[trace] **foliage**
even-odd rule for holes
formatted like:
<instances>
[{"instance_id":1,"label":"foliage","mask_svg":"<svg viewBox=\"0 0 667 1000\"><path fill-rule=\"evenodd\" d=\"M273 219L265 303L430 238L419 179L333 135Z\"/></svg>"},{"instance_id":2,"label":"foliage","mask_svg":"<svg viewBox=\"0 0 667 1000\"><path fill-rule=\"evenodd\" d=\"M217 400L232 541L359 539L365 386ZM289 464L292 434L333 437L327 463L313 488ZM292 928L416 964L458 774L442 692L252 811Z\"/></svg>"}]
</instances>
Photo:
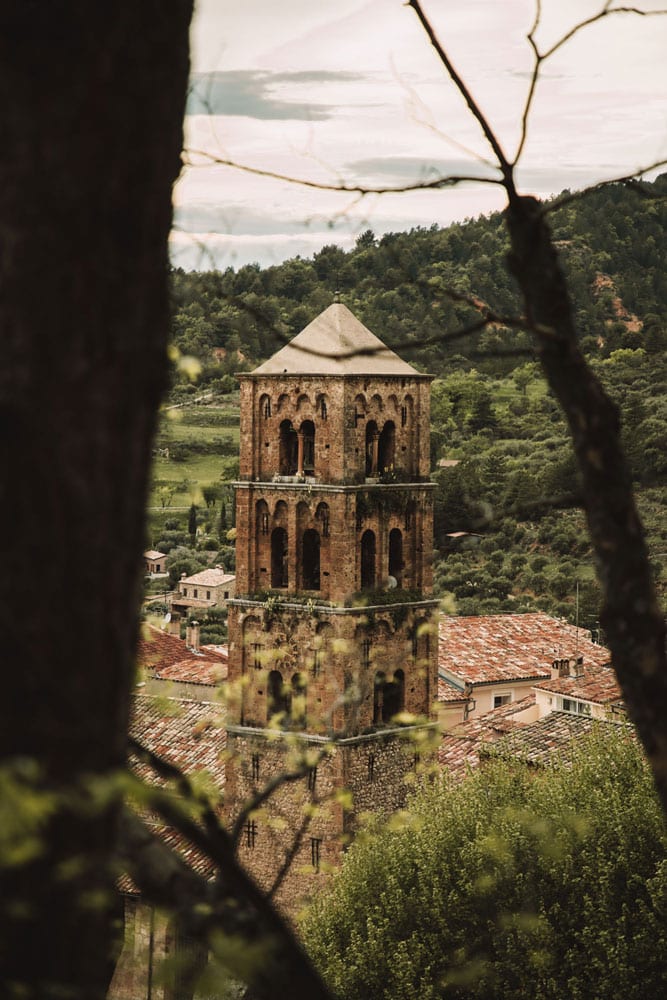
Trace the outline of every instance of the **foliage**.
<instances>
[{"instance_id":1,"label":"foliage","mask_svg":"<svg viewBox=\"0 0 667 1000\"><path fill-rule=\"evenodd\" d=\"M511 315L520 311L517 289L505 266L508 243L502 213L441 227L415 228L405 233L389 233L378 239L369 230L350 252L326 245L310 259L295 258L265 269L253 264L220 272L190 273L179 270L172 272L173 341L183 352L203 359L205 385L223 372L230 374L269 356L276 350L276 334L293 336L329 304L336 289L359 318L389 344L401 344L401 354L410 353L410 343L464 326L478 315L465 301L453 302L446 292L451 289L491 303L496 310ZM619 348L643 346L657 357L667 343L667 290L662 250L665 221L665 203L640 196L618 183L571 202L554 214L554 238L566 269L578 324L587 352L594 357L608 357ZM469 365L472 353L530 346L526 336L500 326L449 344L444 341L414 350L410 357L427 370L444 372L463 355ZM524 358L488 358L479 363L483 371L505 372L521 370ZM490 417L482 396L470 414L473 425ZM666 175L643 187L657 194L667 185ZM525 375L516 376L519 395L525 393ZM212 366L213 351L219 360Z\"/></svg>"},{"instance_id":2,"label":"foliage","mask_svg":"<svg viewBox=\"0 0 667 1000\"><path fill-rule=\"evenodd\" d=\"M535 610L540 600L544 609L557 614L564 601L567 618L577 619L577 588L579 593L579 622L590 628L597 628L600 598L593 571L592 554L582 515L572 509L581 488L563 421L535 365L524 365L509 376L493 378L478 372L454 373L437 380L433 387L433 420L440 430L440 448L446 457L458 461L453 467L439 468L435 474L435 575L437 591L455 594L461 614ZM643 350L614 351L608 359L591 362L622 411L626 448L631 457L652 559L658 563L664 553L665 511L659 486L665 482L664 461L667 419L664 401L665 369ZM495 419L493 425L475 433L470 426L469 416L478 385L486 386ZM504 574L512 581L508 594L499 600L496 577ZM519 391L523 406L520 413L513 407ZM518 554L529 555L528 564L513 561ZM473 532L466 538L452 537L451 532Z\"/></svg>"},{"instance_id":3,"label":"foliage","mask_svg":"<svg viewBox=\"0 0 667 1000\"><path fill-rule=\"evenodd\" d=\"M195 622L200 625L200 641L201 645L214 644L221 644L227 642L227 610L222 608L208 608L208 609L190 613L182 628L182 638L185 638L185 627Z\"/></svg>"},{"instance_id":4,"label":"foliage","mask_svg":"<svg viewBox=\"0 0 667 1000\"><path fill-rule=\"evenodd\" d=\"M169 584L172 588L176 586L182 575L190 576L204 569L208 566L208 561L193 549L186 546L178 546L170 552L165 561L165 567L169 575Z\"/></svg>"},{"instance_id":5,"label":"foliage","mask_svg":"<svg viewBox=\"0 0 667 1000\"><path fill-rule=\"evenodd\" d=\"M579 744L571 761L534 775L523 764L495 762L457 785L445 783L426 790L415 800L409 825L401 829L379 828L353 845L330 892L315 904L305 923L305 939L312 956L341 1000L396 1000L400 998L507 998L526 995L544 1000L607 998L621 1000L662 995L667 934L667 838L649 772L637 744L617 727L602 723L598 732Z\"/></svg>"}]
</instances>

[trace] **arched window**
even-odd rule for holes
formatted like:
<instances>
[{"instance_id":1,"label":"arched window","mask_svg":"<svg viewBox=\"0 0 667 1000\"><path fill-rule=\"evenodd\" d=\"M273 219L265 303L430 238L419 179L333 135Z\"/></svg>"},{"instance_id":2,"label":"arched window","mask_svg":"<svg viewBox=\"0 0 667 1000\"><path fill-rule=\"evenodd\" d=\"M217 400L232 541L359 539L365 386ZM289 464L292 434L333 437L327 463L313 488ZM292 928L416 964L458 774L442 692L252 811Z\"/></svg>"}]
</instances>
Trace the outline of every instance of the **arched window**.
<instances>
[{"instance_id":1,"label":"arched window","mask_svg":"<svg viewBox=\"0 0 667 1000\"><path fill-rule=\"evenodd\" d=\"M304 728L306 725L306 708L307 680L305 674L298 672L291 677L291 724L293 728Z\"/></svg>"},{"instance_id":2,"label":"arched window","mask_svg":"<svg viewBox=\"0 0 667 1000\"><path fill-rule=\"evenodd\" d=\"M374 532L369 529L364 532L361 539L361 589L374 589L376 585L376 541Z\"/></svg>"},{"instance_id":3,"label":"arched window","mask_svg":"<svg viewBox=\"0 0 667 1000\"><path fill-rule=\"evenodd\" d=\"M386 678L384 672L379 671L375 673L374 684L373 711L373 724L376 725L383 721L383 697Z\"/></svg>"},{"instance_id":4,"label":"arched window","mask_svg":"<svg viewBox=\"0 0 667 1000\"><path fill-rule=\"evenodd\" d=\"M256 525L258 534L268 535L269 531L269 511L267 503L263 500L259 500L256 505Z\"/></svg>"},{"instance_id":5,"label":"arched window","mask_svg":"<svg viewBox=\"0 0 667 1000\"><path fill-rule=\"evenodd\" d=\"M365 453L365 475L367 478L377 475L378 467L378 441L379 437L378 428L376 422L371 420L367 423L366 428L365 442L366 446Z\"/></svg>"},{"instance_id":6,"label":"arched window","mask_svg":"<svg viewBox=\"0 0 667 1000\"><path fill-rule=\"evenodd\" d=\"M321 524L321 535L325 538L329 537L330 525L330 513L329 506L323 502L318 505L315 516L316 520Z\"/></svg>"},{"instance_id":7,"label":"arched window","mask_svg":"<svg viewBox=\"0 0 667 1000\"><path fill-rule=\"evenodd\" d=\"M325 666L331 654L330 650L332 629L331 625L327 622L318 624L312 647L312 673L313 677L318 677Z\"/></svg>"},{"instance_id":8,"label":"arched window","mask_svg":"<svg viewBox=\"0 0 667 1000\"><path fill-rule=\"evenodd\" d=\"M261 416L266 419L271 417L271 400L269 396L264 393L260 398L259 404Z\"/></svg>"},{"instance_id":9,"label":"arched window","mask_svg":"<svg viewBox=\"0 0 667 1000\"><path fill-rule=\"evenodd\" d=\"M303 422L300 429L303 439L302 448L303 446L302 472L307 475L313 475L315 470L315 427L312 421L308 420Z\"/></svg>"},{"instance_id":10,"label":"arched window","mask_svg":"<svg viewBox=\"0 0 667 1000\"><path fill-rule=\"evenodd\" d=\"M288 534L285 528L279 527L274 529L271 535L271 586L275 588L283 588L288 586Z\"/></svg>"},{"instance_id":11,"label":"arched window","mask_svg":"<svg viewBox=\"0 0 667 1000\"><path fill-rule=\"evenodd\" d=\"M269 673L267 687L267 721L277 714L282 714L286 723L290 713L290 706L291 696L289 688L284 684L282 674L277 670L273 670Z\"/></svg>"},{"instance_id":12,"label":"arched window","mask_svg":"<svg viewBox=\"0 0 667 1000\"><path fill-rule=\"evenodd\" d=\"M303 533L302 546L302 585L305 590L320 590L320 537L318 532L313 529L308 529Z\"/></svg>"},{"instance_id":13,"label":"arched window","mask_svg":"<svg viewBox=\"0 0 667 1000\"><path fill-rule=\"evenodd\" d=\"M398 585L400 586L403 566L403 557L402 534L399 529L395 528L389 532L389 549L388 570L389 576L394 577Z\"/></svg>"},{"instance_id":14,"label":"arched window","mask_svg":"<svg viewBox=\"0 0 667 1000\"><path fill-rule=\"evenodd\" d=\"M393 421L387 421L384 425L379 438L378 447L378 463L377 467L380 474L393 468L395 459L395 425Z\"/></svg>"},{"instance_id":15,"label":"arched window","mask_svg":"<svg viewBox=\"0 0 667 1000\"><path fill-rule=\"evenodd\" d=\"M383 693L382 718L382 722L389 722L399 713L403 710L404 704L404 698L405 682L404 673L400 668L394 672L393 678L389 681L385 682Z\"/></svg>"},{"instance_id":16,"label":"arched window","mask_svg":"<svg viewBox=\"0 0 667 1000\"><path fill-rule=\"evenodd\" d=\"M283 420L280 425L279 454L279 469L281 475L295 475L297 471L298 451L298 441L297 434L289 420Z\"/></svg>"},{"instance_id":17,"label":"arched window","mask_svg":"<svg viewBox=\"0 0 667 1000\"><path fill-rule=\"evenodd\" d=\"M374 685L373 724L388 723L404 708L404 695L405 683L404 672L400 669L395 671L392 678L388 680L384 672L379 671L375 674Z\"/></svg>"}]
</instances>

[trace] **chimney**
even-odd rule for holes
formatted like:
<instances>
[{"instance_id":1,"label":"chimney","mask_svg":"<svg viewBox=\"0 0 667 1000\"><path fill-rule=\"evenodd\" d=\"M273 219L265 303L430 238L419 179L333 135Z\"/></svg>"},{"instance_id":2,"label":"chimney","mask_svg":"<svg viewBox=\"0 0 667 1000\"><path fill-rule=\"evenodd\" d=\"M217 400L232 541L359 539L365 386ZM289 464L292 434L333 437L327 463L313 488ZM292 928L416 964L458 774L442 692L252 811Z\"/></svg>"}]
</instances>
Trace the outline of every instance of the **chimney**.
<instances>
[{"instance_id":1,"label":"chimney","mask_svg":"<svg viewBox=\"0 0 667 1000\"><path fill-rule=\"evenodd\" d=\"M192 621L191 624L186 626L186 645L195 652L198 652L200 648L200 625L197 621Z\"/></svg>"}]
</instances>

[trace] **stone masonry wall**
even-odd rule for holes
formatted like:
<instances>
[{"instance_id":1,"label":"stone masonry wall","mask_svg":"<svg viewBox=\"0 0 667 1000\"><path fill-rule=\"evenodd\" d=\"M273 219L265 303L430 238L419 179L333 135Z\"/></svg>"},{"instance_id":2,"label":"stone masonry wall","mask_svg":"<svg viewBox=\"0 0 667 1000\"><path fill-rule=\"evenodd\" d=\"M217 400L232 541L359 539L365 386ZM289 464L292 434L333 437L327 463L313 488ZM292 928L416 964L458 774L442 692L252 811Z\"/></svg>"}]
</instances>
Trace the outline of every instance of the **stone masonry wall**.
<instances>
[{"instance_id":1,"label":"stone masonry wall","mask_svg":"<svg viewBox=\"0 0 667 1000\"><path fill-rule=\"evenodd\" d=\"M230 722L255 727L267 726L277 708L270 703L269 676L272 671L280 672L283 684L289 688L298 687L303 703L293 728L324 734L355 735L375 725L375 678L379 670L389 679L399 670L404 676L402 709L411 714L430 718L438 690L434 650L437 638L431 616L437 602L427 601L364 609L313 608L307 605L272 605L268 603L237 601L230 603L229 616L230 641L229 654L229 683L231 687Z\"/></svg>"},{"instance_id":2,"label":"stone masonry wall","mask_svg":"<svg viewBox=\"0 0 667 1000\"><path fill-rule=\"evenodd\" d=\"M372 421L380 433L388 422L393 423L395 434L392 464L397 474L414 481L427 480L430 472L429 439L430 401L428 376L375 378L371 376L261 376L244 375L240 377L241 395L240 479L251 481L270 481L281 472L280 429L282 423L288 420L296 431L308 420L314 425L314 479L334 485L361 483L366 479L366 427Z\"/></svg>"}]
</instances>

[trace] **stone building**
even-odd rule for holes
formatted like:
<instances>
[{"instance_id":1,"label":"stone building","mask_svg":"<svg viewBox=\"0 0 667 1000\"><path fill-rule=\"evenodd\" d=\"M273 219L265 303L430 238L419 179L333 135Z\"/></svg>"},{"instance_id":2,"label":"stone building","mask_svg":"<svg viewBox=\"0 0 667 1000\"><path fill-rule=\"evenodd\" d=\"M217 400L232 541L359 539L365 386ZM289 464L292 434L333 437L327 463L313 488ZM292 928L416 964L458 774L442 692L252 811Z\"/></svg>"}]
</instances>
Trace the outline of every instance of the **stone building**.
<instances>
[{"instance_id":1,"label":"stone building","mask_svg":"<svg viewBox=\"0 0 667 1000\"><path fill-rule=\"evenodd\" d=\"M143 553L145 568L145 573L152 576L165 574L165 566L166 554L156 550L148 550Z\"/></svg>"},{"instance_id":2,"label":"stone building","mask_svg":"<svg viewBox=\"0 0 667 1000\"><path fill-rule=\"evenodd\" d=\"M443 615L440 619L438 665L440 684L440 720L445 731L463 720L485 714L493 709L521 700L539 684L562 675L563 664L578 664L578 675L610 666L610 653L605 647L595 644L587 630L540 612L530 613L456 617Z\"/></svg>"},{"instance_id":3,"label":"stone building","mask_svg":"<svg viewBox=\"0 0 667 1000\"><path fill-rule=\"evenodd\" d=\"M287 908L316 888L325 868L336 864L359 811L391 811L402 806L416 761L415 742L428 734L437 692L437 631L431 578L433 489L429 479L429 376L417 372L364 327L343 304L334 303L263 365L240 377L240 480L236 485L236 597L229 602L229 701L226 800L230 823L236 820L242 807L278 772L308 768L300 780L283 784L261 816L246 815L239 848L244 863L264 887L270 887L286 859L294 855L277 897ZM310 819L304 806L325 799L329 806ZM354 808L339 792L350 791Z\"/></svg>"},{"instance_id":4,"label":"stone building","mask_svg":"<svg viewBox=\"0 0 667 1000\"><path fill-rule=\"evenodd\" d=\"M178 585L178 591L170 597L169 606L173 616L178 618L199 612L204 613L208 610L224 608L230 598L234 596L235 590L235 576L226 572L222 567L218 566L200 571L190 576L182 575Z\"/></svg>"}]
</instances>

